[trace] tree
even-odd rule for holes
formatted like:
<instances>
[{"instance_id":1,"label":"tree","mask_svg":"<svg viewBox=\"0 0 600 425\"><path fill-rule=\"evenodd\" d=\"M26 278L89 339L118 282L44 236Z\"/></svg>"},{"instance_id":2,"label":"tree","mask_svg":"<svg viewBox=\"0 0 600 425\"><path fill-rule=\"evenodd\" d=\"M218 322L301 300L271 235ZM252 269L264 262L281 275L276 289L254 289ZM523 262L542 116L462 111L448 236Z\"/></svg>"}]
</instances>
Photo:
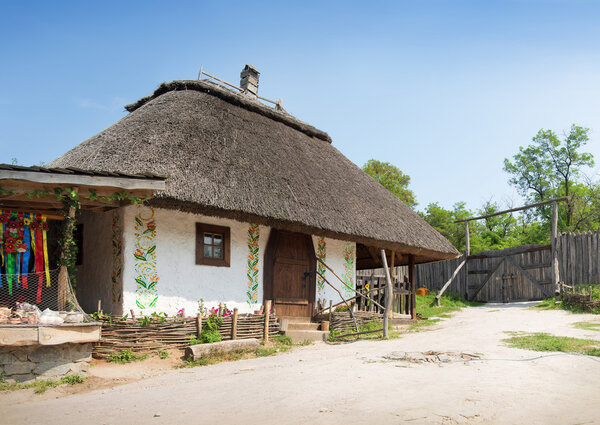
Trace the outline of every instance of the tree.
<instances>
[{"instance_id":1,"label":"tree","mask_svg":"<svg viewBox=\"0 0 600 425\"><path fill-rule=\"evenodd\" d=\"M575 230L583 230L573 225L573 218L575 214L575 209L582 195L581 190L577 190L581 170L585 167L592 167L594 163L592 154L581 151L589 139L589 129L572 124L569 132L561 140L553 131L541 129L532 140L533 143L525 148L519 147L519 153L513 156L513 161L505 159L503 169L511 175L509 183L515 186L528 202L541 202L555 197L572 196L566 204L566 209L562 214L563 228ZM542 208L538 214L545 220L549 220L549 208Z\"/></svg>"},{"instance_id":2,"label":"tree","mask_svg":"<svg viewBox=\"0 0 600 425\"><path fill-rule=\"evenodd\" d=\"M457 220L468 218L473 216L472 212L466 209L466 204L463 202L454 203L453 210L449 210L442 207L437 203L431 203L426 207L425 211L419 213L426 222L439 232L455 246L460 252L465 251L466 243L464 223L453 223ZM470 232L471 238L471 245L473 242L473 232Z\"/></svg>"},{"instance_id":3,"label":"tree","mask_svg":"<svg viewBox=\"0 0 600 425\"><path fill-rule=\"evenodd\" d=\"M408 187L411 178L395 166L387 162L382 162L374 159L370 159L363 165L362 170L368 174L388 190L410 207L414 209L418 205L414 194Z\"/></svg>"}]
</instances>

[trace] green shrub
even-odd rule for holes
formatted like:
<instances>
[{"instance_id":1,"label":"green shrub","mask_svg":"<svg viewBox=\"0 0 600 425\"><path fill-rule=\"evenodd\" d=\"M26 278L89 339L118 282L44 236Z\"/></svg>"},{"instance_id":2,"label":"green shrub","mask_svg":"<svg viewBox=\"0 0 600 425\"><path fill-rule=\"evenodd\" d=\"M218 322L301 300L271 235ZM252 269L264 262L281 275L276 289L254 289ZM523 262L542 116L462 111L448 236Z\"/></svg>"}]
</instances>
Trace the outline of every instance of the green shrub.
<instances>
[{"instance_id":1,"label":"green shrub","mask_svg":"<svg viewBox=\"0 0 600 425\"><path fill-rule=\"evenodd\" d=\"M125 349L119 352L115 353L108 356L107 361L113 363L120 363L120 364L133 362L134 361L140 361L146 359L148 356L148 354L138 354L134 353L131 349Z\"/></svg>"}]
</instances>

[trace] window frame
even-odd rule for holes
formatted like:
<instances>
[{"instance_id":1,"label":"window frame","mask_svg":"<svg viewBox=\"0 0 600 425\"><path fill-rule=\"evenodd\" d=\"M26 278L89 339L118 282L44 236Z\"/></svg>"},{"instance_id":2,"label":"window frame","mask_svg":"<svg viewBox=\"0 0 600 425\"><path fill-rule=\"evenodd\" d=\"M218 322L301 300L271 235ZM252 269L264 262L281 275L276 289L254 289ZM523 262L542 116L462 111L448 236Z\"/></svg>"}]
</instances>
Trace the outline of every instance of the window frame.
<instances>
[{"instance_id":1,"label":"window frame","mask_svg":"<svg viewBox=\"0 0 600 425\"><path fill-rule=\"evenodd\" d=\"M230 267L230 228L225 226L212 225L203 223L196 223L196 244L195 265L206 265L220 267ZM204 232L214 234L223 234L223 259L204 257Z\"/></svg>"}]
</instances>

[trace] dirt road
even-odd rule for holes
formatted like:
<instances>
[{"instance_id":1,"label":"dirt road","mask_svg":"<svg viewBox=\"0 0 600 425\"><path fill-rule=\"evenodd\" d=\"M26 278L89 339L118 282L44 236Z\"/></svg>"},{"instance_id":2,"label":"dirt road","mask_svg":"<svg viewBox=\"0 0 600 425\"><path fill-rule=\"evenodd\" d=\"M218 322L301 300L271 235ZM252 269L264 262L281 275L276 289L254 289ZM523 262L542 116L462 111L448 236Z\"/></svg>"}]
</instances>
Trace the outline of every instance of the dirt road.
<instances>
[{"instance_id":1,"label":"dirt road","mask_svg":"<svg viewBox=\"0 0 600 425\"><path fill-rule=\"evenodd\" d=\"M600 332L577 329L571 324L581 321L600 321L596 316L571 314L563 311L536 311L526 308L532 304L486 305L466 309L443 321L431 331L408 334L390 341L368 341L339 345L320 344L304 347L276 356L174 371L125 385L56 399L35 400L35 396L0 395L0 423L7 424L184 424L225 423L264 424L366 424L400 423L433 424L491 423L496 424L600 424L600 358L556 353L542 353L510 348L501 342L506 331L547 332L555 335L600 339ZM445 352L465 352L483 355L481 360L418 364L384 358L397 356L398 352L424 352L430 350Z\"/></svg>"}]
</instances>

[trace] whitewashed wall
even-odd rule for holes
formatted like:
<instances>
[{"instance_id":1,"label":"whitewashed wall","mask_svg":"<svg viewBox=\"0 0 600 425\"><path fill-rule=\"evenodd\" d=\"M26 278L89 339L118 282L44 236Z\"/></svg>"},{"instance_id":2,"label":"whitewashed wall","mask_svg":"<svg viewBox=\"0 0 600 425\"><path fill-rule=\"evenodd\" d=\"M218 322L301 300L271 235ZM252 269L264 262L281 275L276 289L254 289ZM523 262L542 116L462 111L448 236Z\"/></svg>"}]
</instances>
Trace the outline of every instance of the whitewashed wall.
<instances>
[{"instance_id":1,"label":"whitewashed wall","mask_svg":"<svg viewBox=\"0 0 600 425\"><path fill-rule=\"evenodd\" d=\"M226 303L229 309L237 307L241 313L251 312L259 307L263 300L264 255L271 228L259 225L259 245L258 284L256 304L248 305L248 232L250 224L231 220L156 208L151 219L156 226L151 243L156 246L153 257L156 265L156 302L153 307L140 308L136 303L138 287L135 252L137 247L136 218L142 207L142 217L151 217L149 207L127 206L117 213L99 214L84 212L80 220L84 225L84 262L78 269L79 290L78 297L85 311L91 312L96 310L97 300L101 298L104 311L116 314L128 313L131 308L137 315L164 312L173 315L183 308L188 316L197 313L199 300L203 298L206 308L218 306L219 302ZM198 222L229 227L231 238L230 267L218 267L195 264L195 227ZM325 237L325 262L339 276L355 284L355 243ZM325 283L321 291L317 286L316 300L340 302L338 294ZM329 271L325 271L324 276L345 295L350 296L338 279ZM316 255L320 237L312 236ZM119 242L122 254L115 257L115 244ZM116 269L122 268L122 276L111 279ZM350 268L347 253L351 253Z\"/></svg>"},{"instance_id":2,"label":"whitewashed wall","mask_svg":"<svg viewBox=\"0 0 600 425\"><path fill-rule=\"evenodd\" d=\"M324 262L333 269L336 274L343 279L346 277L347 266L345 258L345 249L349 249L353 256L352 260L351 275L354 289L355 287L356 265L356 243L328 238L324 238L325 242L325 258ZM324 301L328 305L330 299L334 304L341 301L339 294L326 283L324 283L322 292L320 292L317 284L316 299ZM325 278L341 292L347 298L349 297L348 293L344 286L330 271L326 270L324 274ZM313 236L313 244L315 248L315 253L318 257L318 252L319 236Z\"/></svg>"},{"instance_id":3,"label":"whitewashed wall","mask_svg":"<svg viewBox=\"0 0 600 425\"><path fill-rule=\"evenodd\" d=\"M172 315L184 307L186 315L195 315L198 310L198 301L202 298L206 307L218 306L219 301L225 303L229 309L237 307L241 313L254 311L263 301L263 258L270 231L270 227L260 226L257 305L250 306L247 301L248 277L248 234L249 224L227 219L205 216L158 208L153 211L156 225L156 271L158 276L157 291L158 298L154 308L144 309L143 314L148 314L154 311L167 313ZM231 236L230 267L218 267L195 264L195 227L197 222L229 227ZM134 253L136 249L135 220L138 206L129 206L124 209L124 251L123 300L125 313L132 309L138 313L140 309L136 304L136 278Z\"/></svg>"}]
</instances>

